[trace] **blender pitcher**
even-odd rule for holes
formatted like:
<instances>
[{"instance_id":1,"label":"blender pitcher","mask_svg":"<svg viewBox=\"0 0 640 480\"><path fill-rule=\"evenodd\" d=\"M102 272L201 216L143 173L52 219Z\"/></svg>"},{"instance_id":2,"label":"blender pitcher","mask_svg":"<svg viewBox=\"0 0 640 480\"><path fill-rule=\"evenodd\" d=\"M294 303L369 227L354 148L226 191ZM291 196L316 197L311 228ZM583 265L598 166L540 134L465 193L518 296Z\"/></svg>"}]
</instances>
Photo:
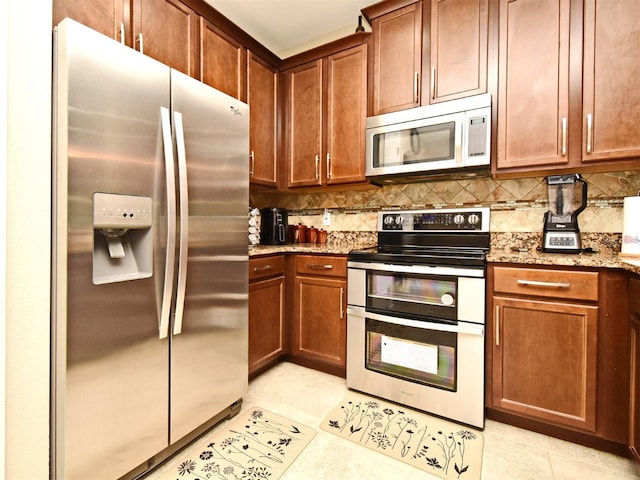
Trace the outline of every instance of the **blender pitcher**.
<instances>
[{"instance_id":1,"label":"blender pitcher","mask_svg":"<svg viewBox=\"0 0 640 480\"><path fill-rule=\"evenodd\" d=\"M582 252L577 216L585 209L587 201L587 184L578 173L567 175L551 176L547 177L548 191L548 203L549 209L545 216L543 232L543 245L542 250L546 252L567 253L578 253Z\"/></svg>"}]
</instances>

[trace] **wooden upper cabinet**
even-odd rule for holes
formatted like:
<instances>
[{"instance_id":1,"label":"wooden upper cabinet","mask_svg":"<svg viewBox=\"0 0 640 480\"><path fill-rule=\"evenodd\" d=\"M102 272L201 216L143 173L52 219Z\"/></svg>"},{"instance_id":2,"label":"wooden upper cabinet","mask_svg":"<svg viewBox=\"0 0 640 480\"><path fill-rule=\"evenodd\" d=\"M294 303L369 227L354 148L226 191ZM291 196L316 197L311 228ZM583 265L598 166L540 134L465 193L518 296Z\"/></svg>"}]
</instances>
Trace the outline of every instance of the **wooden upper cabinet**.
<instances>
[{"instance_id":1,"label":"wooden upper cabinet","mask_svg":"<svg viewBox=\"0 0 640 480\"><path fill-rule=\"evenodd\" d=\"M497 144L497 168L528 167L532 165L568 164L569 78L569 46L570 0L502 0L500 10L498 121Z\"/></svg>"},{"instance_id":2,"label":"wooden upper cabinet","mask_svg":"<svg viewBox=\"0 0 640 480\"><path fill-rule=\"evenodd\" d=\"M584 5L583 125L582 144L582 162L588 162L633 157L640 157L640 88L638 88L640 75L640 58L637 53L640 42L640 30L637 25L640 14L640 1L585 0Z\"/></svg>"},{"instance_id":3,"label":"wooden upper cabinet","mask_svg":"<svg viewBox=\"0 0 640 480\"><path fill-rule=\"evenodd\" d=\"M334 184L363 182L365 178L365 128L367 101L367 48L365 44L329 56L325 61L327 77L326 151L326 181L328 185Z\"/></svg>"},{"instance_id":4,"label":"wooden upper cabinet","mask_svg":"<svg viewBox=\"0 0 640 480\"><path fill-rule=\"evenodd\" d=\"M640 31L634 21L640 14L640 2L598 0L500 0L499 81L496 172L541 172L557 170L620 169L634 167L634 158L640 157L640 92L636 86L640 74L640 60L635 52L640 42Z\"/></svg>"},{"instance_id":5,"label":"wooden upper cabinet","mask_svg":"<svg viewBox=\"0 0 640 480\"><path fill-rule=\"evenodd\" d=\"M431 0L431 34L430 57L431 67L430 90L430 103L422 99L422 104L439 102L487 92L488 21L489 17L488 0Z\"/></svg>"},{"instance_id":6,"label":"wooden upper cabinet","mask_svg":"<svg viewBox=\"0 0 640 480\"><path fill-rule=\"evenodd\" d=\"M322 103L323 99L322 80L322 60L320 59L293 68L287 72L288 84L288 131L289 139L287 149L287 155L289 162L288 187L321 185L321 164L320 159L322 144Z\"/></svg>"},{"instance_id":7,"label":"wooden upper cabinet","mask_svg":"<svg viewBox=\"0 0 640 480\"><path fill-rule=\"evenodd\" d=\"M171 67L195 78L199 78L198 71L198 26L199 16L191 9L177 0L131 0L131 20L133 35L133 47Z\"/></svg>"},{"instance_id":8,"label":"wooden upper cabinet","mask_svg":"<svg viewBox=\"0 0 640 480\"><path fill-rule=\"evenodd\" d=\"M420 83L422 63L422 2L416 2L394 11L379 16L372 19L373 42L374 46L373 59L373 115L411 108L420 105Z\"/></svg>"},{"instance_id":9,"label":"wooden upper cabinet","mask_svg":"<svg viewBox=\"0 0 640 480\"><path fill-rule=\"evenodd\" d=\"M241 43L232 38L210 22L201 17L200 22L201 41L200 56L200 63L201 81L233 97L243 101L246 99L245 93L246 61L246 50Z\"/></svg>"},{"instance_id":10,"label":"wooden upper cabinet","mask_svg":"<svg viewBox=\"0 0 640 480\"><path fill-rule=\"evenodd\" d=\"M69 17L105 35L118 40L121 40L121 29L124 29L123 20L123 0L55 0L53 3L53 26L59 24L64 18Z\"/></svg>"},{"instance_id":11,"label":"wooden upper cabinet","mask_svg":"<svg viewBox=\"0 0 640 480\"><path fill-rule=\"evenodd\" d=\"M348 47L338 49L322 57L291 68L286 71L287 89L286 139L288 166L288 187L301 187L365 182L365 146L364 139L367 103L367 46L364 42L356 45L350 43Z\"/></svg>"},{"instance_id":12,"label":"wooden upper cabinet","mask_svg":"<svg viewBox=\"0 0 640 480\"><path fill-rule=\"evenodd\" d=\"M277 186L276 142L277 134L277 103L278 75L277 71L252 52L248 52L247 69L247 100L250 107L250 183L270 186Z\"/></svg>"}]
</instances>

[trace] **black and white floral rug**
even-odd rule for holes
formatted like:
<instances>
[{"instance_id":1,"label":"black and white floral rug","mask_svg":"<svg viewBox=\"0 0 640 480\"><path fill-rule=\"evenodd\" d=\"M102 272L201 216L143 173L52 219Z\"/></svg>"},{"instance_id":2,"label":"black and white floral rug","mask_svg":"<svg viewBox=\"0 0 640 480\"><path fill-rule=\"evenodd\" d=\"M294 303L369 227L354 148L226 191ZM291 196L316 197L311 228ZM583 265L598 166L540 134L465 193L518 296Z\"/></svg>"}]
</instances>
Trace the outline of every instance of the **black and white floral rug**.
<instances>
[{"instance_id":1,"label":"black and white floral rug","mask_svg":"<svg viewBox=\"0 0 640 480\"><path fill-rule=\"evenodd\" d=\"M158 478L162 480L207 479L229 480L262 479L276 480L280 477L316 435L316 430L258 407L253 407L240 413L230 421L217 426L213 431L204 437L198 447L189 450L193 453L171 460L171 466Z\"/></svg>"},{"instance_id":2,"label":"black and white floral rug","mask_svg":"<svg viewBox=\"0 0 640 480\"><path fill-rule=\"evenodd\" d=\"M481 473L484 439L480 432L433 416L350 391L346 398L326 417L320 427L324 430L446 479L480 480Z\"/></svg>"}]
</instances>

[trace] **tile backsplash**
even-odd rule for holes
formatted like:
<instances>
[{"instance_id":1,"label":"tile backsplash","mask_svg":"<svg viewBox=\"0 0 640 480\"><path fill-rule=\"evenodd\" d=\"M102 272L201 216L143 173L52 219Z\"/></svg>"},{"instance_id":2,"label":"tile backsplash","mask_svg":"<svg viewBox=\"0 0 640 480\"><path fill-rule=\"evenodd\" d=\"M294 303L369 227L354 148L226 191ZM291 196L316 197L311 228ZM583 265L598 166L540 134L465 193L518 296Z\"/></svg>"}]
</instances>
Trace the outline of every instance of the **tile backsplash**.
<instances>
[{"instance_id":1,"label":"tile backsplash","mask_svg":"<svg viewBox=\"0 0 640 480\"><path fill-rule=\"evenodd\" d=\"M487 206L491 208L491 232L541 232L544 214L547 209L547 187L545 177L514 179L496 179L489 177L475 178L402 184L351 190L311 193L275 193L251 192L251 205L259 208L268 207L280 207L289 209L289 224L301 222L333 232L372 232L376 230L376 211L383 209L419 209ZM588 207L579 215L579 224L582 232L618 233L622 231L622 207L624 197L637 195L640 190L640 170L619 172L584 174L583 178L588 183ZM331 225L323 225L323 213L326 208L331 214Z\"/></svg>"}]
</instances>

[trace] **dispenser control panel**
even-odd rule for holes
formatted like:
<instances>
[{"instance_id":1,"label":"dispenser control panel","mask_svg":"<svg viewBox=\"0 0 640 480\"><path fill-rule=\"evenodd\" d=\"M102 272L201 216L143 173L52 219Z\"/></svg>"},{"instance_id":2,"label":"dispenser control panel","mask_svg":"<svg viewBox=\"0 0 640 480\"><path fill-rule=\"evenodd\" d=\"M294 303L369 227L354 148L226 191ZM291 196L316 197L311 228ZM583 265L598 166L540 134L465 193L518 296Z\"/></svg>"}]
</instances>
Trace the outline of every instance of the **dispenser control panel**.
<instances>
[{"instance_id":1,"label":"dispenser control panel","mask_svg":"<svg viewBox=\"0 0 640 480\"><path fill-rule=\"evenodd\" d=\"M93 222L94 228L133 229L150 227L152 222L152 201L150 197L119 194L94 193L93 202Z\"/></svg>"}]
</instances>

